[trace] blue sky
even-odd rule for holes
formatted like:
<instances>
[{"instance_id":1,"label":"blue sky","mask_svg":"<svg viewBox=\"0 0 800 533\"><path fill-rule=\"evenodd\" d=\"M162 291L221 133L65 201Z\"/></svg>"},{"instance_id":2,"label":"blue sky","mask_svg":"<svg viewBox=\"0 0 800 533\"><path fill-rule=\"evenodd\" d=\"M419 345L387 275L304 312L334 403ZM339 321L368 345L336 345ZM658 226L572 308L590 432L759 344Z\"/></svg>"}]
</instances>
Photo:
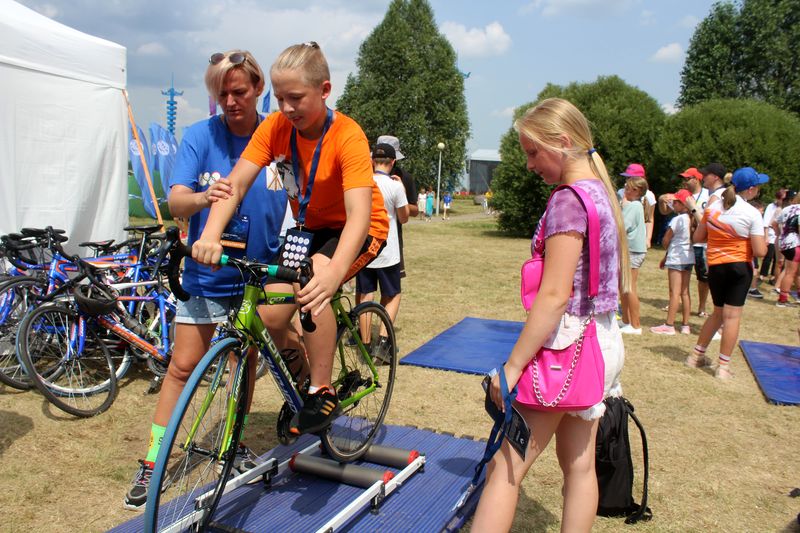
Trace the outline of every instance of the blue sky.
<instances>
[{"instance_id":1,"label":"blue sky","mask_svg":"<svg viewBox=\"0 0 800 533\"><path fill-rule=\"evenodd\" d=\"M439 27L458 53L460 70L471 73L465 84L472 138L468 142L468 152L480 148L496 149L511 124L511 109L533 99L548 82L564 84L574 81L590 81L601 75L617 75L653 96L667 111L671 111L680 89L680 73L694 26L708 14L713 0L500 0L490 1L429 0ZM390 0L186 0L129 2L118 0L22 0L22 4L67 25L128 47L128 87L136 120L144 129L152 120L165 124L165 98L161 94L174 74L176 89L185 91L179 99L178 127L188 125L208 115L207 95L202 79L209 54L237 47L250 50L266 70L285 46L308 40L319 41L331 65L334 101L341 93L348 73L353 72L360 43L382 19Z\"/></svg>"}]
</instances>

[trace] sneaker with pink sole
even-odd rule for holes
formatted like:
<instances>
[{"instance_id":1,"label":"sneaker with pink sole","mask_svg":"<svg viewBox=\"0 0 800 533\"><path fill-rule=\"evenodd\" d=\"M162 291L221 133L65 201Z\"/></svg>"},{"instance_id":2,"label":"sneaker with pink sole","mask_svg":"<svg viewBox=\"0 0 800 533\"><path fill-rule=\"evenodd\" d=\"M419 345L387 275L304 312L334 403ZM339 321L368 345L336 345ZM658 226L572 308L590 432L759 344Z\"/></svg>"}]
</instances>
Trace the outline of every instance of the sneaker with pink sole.
<instances>
[{"instance_id":1,"label":"sneaker with pink sole","mask_svg":"<svg viewBox=\"0 0 800 533\"><path fill-rule=\"evenodd\" d=\"M680 332L681 334L686 335L691 335L691 329L689 325L682 325Z\"/></svg>"},{"instance_id":2,"label":"sneaker with pink sole","mask_svg":"<svg viewBox=\"0 0 800 533\"><path fill-rule=\"evenodd\" d=\"M661 335L675 335L676 333L674 326L664 324L652 327L649 330L653 333Z\"/></svg>"}]
</instances>

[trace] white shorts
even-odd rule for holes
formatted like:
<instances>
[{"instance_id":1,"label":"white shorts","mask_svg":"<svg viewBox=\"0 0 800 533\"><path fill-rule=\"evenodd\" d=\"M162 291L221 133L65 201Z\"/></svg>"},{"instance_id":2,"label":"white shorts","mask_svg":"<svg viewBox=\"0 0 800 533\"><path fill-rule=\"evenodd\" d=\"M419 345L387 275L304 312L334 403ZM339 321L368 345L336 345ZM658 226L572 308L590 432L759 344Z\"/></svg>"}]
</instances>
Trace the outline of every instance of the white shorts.
<instances>
[{"instance_id":1,"label":"white shorts","mask_svg":"<svg viewBox=\"0 0 800 533\"><path fill-rule=\"evenodd\" d=\"M624 363L625 353L622 336L617 323L615 310L595 315L596 328L598 341L603 357L605 370L604 389L604 398L622 396L620 377ZM580 326L586 317L581 317L565 314L556 329L545 342L545 346L559 349L564 348L575 342L580 331ZM602 401L592 407L578 411L568 411L567 414L580 417L586 420L591 420L601 418L605 411L605 405Z\"/></svg>"}]
</instances>

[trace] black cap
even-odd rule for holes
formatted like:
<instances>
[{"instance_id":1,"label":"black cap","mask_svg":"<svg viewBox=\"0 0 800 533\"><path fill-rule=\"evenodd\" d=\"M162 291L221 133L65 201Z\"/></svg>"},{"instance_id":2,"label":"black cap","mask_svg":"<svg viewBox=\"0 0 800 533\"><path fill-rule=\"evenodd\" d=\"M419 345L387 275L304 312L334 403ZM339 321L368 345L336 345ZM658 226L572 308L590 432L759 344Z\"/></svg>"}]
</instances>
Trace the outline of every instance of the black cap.
<instances>
[{"instance_id":1,"label":"black cap","mask_svg":"<svg viewBox=\"0 0 800 533\"><path fill-rule=\"evenodd\" d=\"M380 143L375 145L372 152L372 158L376 159L382 158L396 160L396 152L394 147L389 144L385 143Z\"/></svg>"},{"instance_id":2,"label":"black cap","mask_svg":"<svg viewBox=\"0 0 800 533\"><path fill-rule=\"evenodd\" d=\"M708 174L713 174L717 176L722 180L726 174L726 170L724 166L720 163L712 162L701 168L700 171L704 176Z\"/></svg>"},{"instance_id":3,"label":"black cap","mask_svg":"<svg viewBox=\"0 0 800 533\"><path fill-rule=\"evenodd\" d=\"M787 201L793 200L797 194L797 191L791 190L787 190L786 193L784 200Z\"/></svg>"}]
</instances>

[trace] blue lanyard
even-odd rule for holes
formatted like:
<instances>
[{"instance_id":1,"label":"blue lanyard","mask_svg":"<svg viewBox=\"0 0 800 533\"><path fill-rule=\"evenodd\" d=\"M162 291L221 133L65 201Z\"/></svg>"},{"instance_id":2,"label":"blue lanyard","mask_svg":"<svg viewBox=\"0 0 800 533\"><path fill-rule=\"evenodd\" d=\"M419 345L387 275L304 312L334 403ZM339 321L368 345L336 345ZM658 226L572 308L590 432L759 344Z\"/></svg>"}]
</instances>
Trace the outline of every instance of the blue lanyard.
<instances>
[{"instance_id":1,"label":"blue lanyard","mask_svg":"<svg viewBox=\"0 0 800 533\"><path fill-rule=\"evenodd\" d=\"M226 137L229 161L231 166L231 171L241 155L241 152L237 153L235 151L233 143L233 136L229 128L227 123L227 119L223 115ZM256 130L260 124L261 120L261 116L257 113L256 118L256 126ZM251 134L248 138L252 137Z\"/></svg>"},{"instance_id":2,"label":"blue lanyard","mask_svg":"<svg viewBox=\"0 0 800 533\"><path fill-rule=\"evenodd\" d=\"M388 173L384 171L378 170L374 170L374 173L384 175L388 177L392 176Z\"/></svg>"},{"instance_id":3,"label":"blue lanyard","mask_svg":"<svg viewBox=\"0 0 800 533\"><path fill-rule=\"evenodd\" d=\"M313 157L305 191L302 195L302 190L299 166L300 158L296 140L297 134L296 128L292 128L290 140L292 155L292 164L294 176L298 191L298 203L299 201L297 221L300 227L304 225L306 209L310 201L313 185L318 166L323 140L329 128L332 121L333 113L331 109L328 109L326 118L321 135L316 146Z\"/></svg>"}]
</instances>

